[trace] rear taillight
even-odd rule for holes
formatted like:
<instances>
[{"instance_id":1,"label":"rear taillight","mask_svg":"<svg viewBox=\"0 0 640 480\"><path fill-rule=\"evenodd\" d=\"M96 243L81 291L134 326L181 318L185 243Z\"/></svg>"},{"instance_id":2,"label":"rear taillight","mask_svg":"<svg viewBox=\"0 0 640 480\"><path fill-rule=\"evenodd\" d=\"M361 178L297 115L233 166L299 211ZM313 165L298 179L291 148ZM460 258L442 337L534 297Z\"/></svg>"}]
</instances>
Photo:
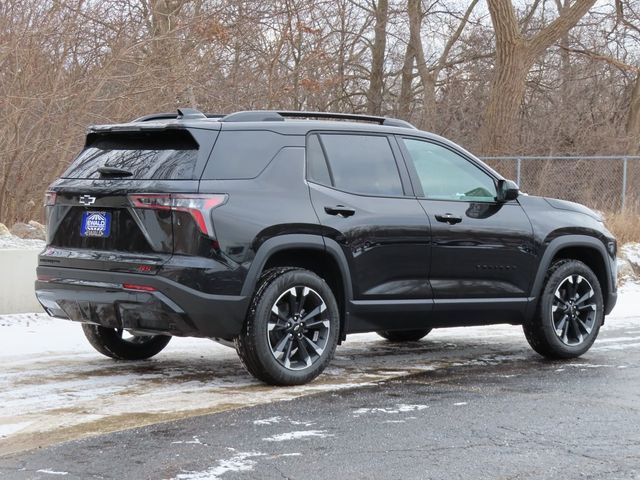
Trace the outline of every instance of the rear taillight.
<instances>
[{"instance_id":1,"label":"rear taillight","mask_svg":"<svg viewBox=\"0 0 640 480\"><path fill-rule=\"evenodd\" d=\"M51 191L47 191L44 196L44 206L54 206L56 202L57 195L56 192Z\"/></svg>"},{"instance_id":2,"label":"rear taillight","mask_svg":"<svg viewBox=\"0 0 640 480\"><path fill-rule=\"evenodd\" d=\"M145 285L126 283L122 284L123 289L130 290L138 291L151 292L157 291L158 290L154 287L146 285Z\"/></svg>"},{"instance_id":3,"label":"rear taillight","mask_svg":"<svg viewBox=\"0 0 640 480\"><path fill-rule=\"evenodd\" d=\"M210 214L211 210L225 203L228 197L226 194L130 194L128 197L133 207L137 208L163 210L178 211L186 212L190 214L203 234L212 237L214 232Z\"/></svg>"}]
</instances>

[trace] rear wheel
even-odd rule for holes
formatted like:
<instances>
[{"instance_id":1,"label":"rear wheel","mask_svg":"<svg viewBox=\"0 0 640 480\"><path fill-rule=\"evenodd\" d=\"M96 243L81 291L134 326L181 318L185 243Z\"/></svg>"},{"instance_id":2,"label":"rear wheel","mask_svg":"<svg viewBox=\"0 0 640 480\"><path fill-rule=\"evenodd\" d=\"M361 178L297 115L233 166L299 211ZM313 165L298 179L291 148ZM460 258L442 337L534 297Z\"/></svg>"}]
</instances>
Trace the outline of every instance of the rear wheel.
<instances>
[{"instance_id":1,"label":"rear wheel","mask_svg":"<svg viewBox=\"0 0 640 480\"><path fill-rule=\"evenodd\" d=\"M394 331L377 331L376 333L380 336L392 342L406 342L417 341L421 339L427 335L433 329L429 328L414 330Z\"/></svg>"},{"instance_id":2,"label":"rear wheel","mask_svg":"<svg viewBox=\"0 0 640 480\"><path fill-rule=\"evenodd\" d=\"M257 378L271 385L297 385L309 382L321 373L333 357L337 344L340 323L338 307L331 289L324 280L311 271L291 268L270 269L262 276L254 297L242 332L235 340L236 349L246 369Z\"/></svg>"},{"instance_id":3,"label":"rear wheel","mask_svg":"<svg viewBox=\"0 0 640 480\"><path fill-rule=\"evenodd\" d=\"M159 335L133 335L121 329L108 328L97 325L89 324L82 324L83 331L92 346L100 353L111 358L121 360L141 360L150 358L162 351L170 341L171 336Z\"/></svg>"},{"instance_id":4,"label":"rear wheel","mask_svg":"<svg viewBox=\"0 0 640 480\"><path fill-rule=\"evenodd\" d=\"M533 350L546 357L556 359L574 358L583 354L592 346L597 336L604 317L604 305L602 291L597 277L588 266L578 260L562 260L552 265L547 275L547 279L534 318L523 325L525 335Z\"/></svg>"}]
</instances>

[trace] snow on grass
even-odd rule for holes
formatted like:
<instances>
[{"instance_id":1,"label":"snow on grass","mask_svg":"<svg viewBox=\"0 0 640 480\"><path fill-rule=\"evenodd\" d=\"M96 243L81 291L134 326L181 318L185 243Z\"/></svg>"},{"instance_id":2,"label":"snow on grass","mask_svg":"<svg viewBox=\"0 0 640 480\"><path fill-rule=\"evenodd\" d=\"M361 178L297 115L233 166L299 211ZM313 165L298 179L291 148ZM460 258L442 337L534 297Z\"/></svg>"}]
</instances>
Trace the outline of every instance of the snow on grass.
<instances>
[{"instance_id":1,"label":"snow on grass","mask_svg":"<svg viewBox=\"0 0 640 480\"><path fill-rule=\"evenodd\" d=\"M16 236L12 235L7 235L5 236L0 236L0 249L22 249L39 250L43 250L45 246L46 242L42 240L34 239L22 239Z\"/></svg>"},{"instance_id":2,"label":"snow on grass","mask_svg":"<svg viewBox=\"0 0 640 480\"><path fill-rule=\"evenodd\" d=\"M628 243L623 245L620 249L621 256L636 266L640 266L640 243Z\"/></svg>"},{"instance_id":3,"label":"snow on grass","mask_svg":"<svg viewBox=\"0 0 640 480\"><path fill-rule=\"evenodd\" d=\"M272 436L263 438L264 441L277 442L287 441L311 437L317 437L321 438L332 437L335 435L326 433L326 430L305 430L303 431L295 431L272 435Z\"/></svg>"},{"instance_id":4,"label":"snow on grass","mask_svg":"<svg viewBox=\"0 0 640 480\"><path fill-rule=\"evenodd\" d=\"M253 458L258 457L265 456L265 453L257 452L238 452L228 459L219 460L218 465L207 470L201 471L188 471L177 475L173 480L213 480L218 479L223 475L229 472L241 472L252 471L257 463Z\"/></svg>"}]
</instances>

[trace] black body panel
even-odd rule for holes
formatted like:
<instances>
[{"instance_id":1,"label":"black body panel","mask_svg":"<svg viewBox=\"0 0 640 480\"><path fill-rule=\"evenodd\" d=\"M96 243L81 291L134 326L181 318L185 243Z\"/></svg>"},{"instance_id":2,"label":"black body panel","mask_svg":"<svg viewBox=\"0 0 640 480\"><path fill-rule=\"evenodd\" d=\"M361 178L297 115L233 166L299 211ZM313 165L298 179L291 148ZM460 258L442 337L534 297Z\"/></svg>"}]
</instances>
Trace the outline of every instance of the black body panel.
<instances>
[{"instance_id":1,"label":"black body panel","mask_svg":"<svg viewBox=\"0 0 640 480\"><path fill-rule=\"evenodd\" d=\"M58 179L49 189L57 194L55 205L47 207L49 238L39 260L36 294L49 313L77 321L150 332L231 339L241 330L254 289L264 269L285 261L293 265L333 272L334 278L327 278L341 304L342 333L504 323L519 324L534 313L547 270L554 259L577 254L594 269L603 286L608 314L616 301L615 241L594 213L584 207L525 195L508 202L479 202L425 198L398 138L409 136L435 142L462 155L497 182L503 178L460 147L435 135L381 121L381 125L323 121L226 121L188 116L183 119L156 118L146 122L93 128L91 136L115 131L136 132L187 129L200 148L189 179L135 179L125 177ZM306 138L321 134L352 133L387 137L398 170L400 190L395 196L359 194L307 180ZM198 198L225 198L201 217L186 207L149 209L134 207L130 194L192 195ZM81 214L88 211L111 212L111 235L106 238L81 237L79 233ZM150 291L133 291L123 285L150 287ZM94 199L90 206L79 203L83 195Z\"/></svg>"},{"instance_id":2,"label":"black body panel","mask_svg":"<svg viewBox=\"0 0 640 480\"><path fill-rule=\"evenodd\" d=\"M311 199L323 229L324 236L337 242L342 248L350 268L355 300L416 299L430 299L432 294L428 279L431 245L430 231L427 217L415 198L374 197L351 194L320 185L310 184ZM324 209L338 205L342 205L355 211L349 217L327 213Z\"/></svg>"},{"instance_id":3,"label":"black body panel","mask_svg":"<svg viewBox=\"0 0 640 480\"><path fill-rule=\"evenodd\" d=\"M477 203L434 200L420 200L421 205L430 217L433 247L430 278L435 300L469 298L500 298L527 297L537 264L533 242L533 231L527 216L517 202L502 203ZM438 221L437 217L443 214L451 214L461 219L460 223L452 224Z\"/></svg>"},{"instance_id":4,"label":"black body panel","mask_svg":"<svg viewBox=\"0 0 640 480\"><path fill-rule=\"evenodd\" d=\"M249 299L243 296L226 296L206 294L159 276L144 276L130 273L106 272L66 268L39 266L37 275L48 280L36 282L37 297L47 312L53 316L81 322L94 323L113 328L128 328L143 332L167 334L181 336L212 337L230 339L240 332ZM130 291L123 288L124 284L141 284L157 289L151 292L139 291Z\"/></svg>"}]
</instances>

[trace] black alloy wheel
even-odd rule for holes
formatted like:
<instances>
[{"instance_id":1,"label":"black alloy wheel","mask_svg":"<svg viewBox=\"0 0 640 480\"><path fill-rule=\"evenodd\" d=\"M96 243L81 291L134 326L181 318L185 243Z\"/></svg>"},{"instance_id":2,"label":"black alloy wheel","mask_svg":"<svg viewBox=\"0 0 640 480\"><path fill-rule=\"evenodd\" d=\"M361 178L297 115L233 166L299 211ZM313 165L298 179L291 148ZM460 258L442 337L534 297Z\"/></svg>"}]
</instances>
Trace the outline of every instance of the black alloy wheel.
<instances>
[{"instance_id":1,"label":"black alloy wheel","mask_svg":"<svg viewBox=\"0 0 640 480\"><path fill-rule=\"evenodd\" d=\"M306 286L297 285L291 288L279 296L272 306L270 319L267 324L267 332L269 344L274 358L284 367L291 370L301 370L309 367L321 357L328 344L331 327L326 304L320 295L314 290Z\"/></svg>"},{"instance_id":2,"label":"black alloy wheel","mask_svg":"<svg viewBox=\"0 0 640 480\"><path fill-rule=\"evenodd\" d=\"M595 292L589 281L579 274L571 274L561 281L555 292L552 304L552 317L556 334L563 343L570 346L577 346L584 342L589 336L594 328L596 320L597 305L594 300Z\"/></svg>"},{"instance_id":3,"label":"black alloy wheel","mask_svg":"<svg viewBox=\"0 0 640 480\"><path fill-rule=\"evenodd\" d=\"M535 351L548 358L557 359L575 358L587 352L596 339L604 318L604 303L602 290L598 278L590 268L581 261L570 259L556 261L549 269L543 290L540 295L536 313L524 322L523 329L528 342Z\"/></svg>"},{"instance_id":4,"label":"black alloy wheel","mask_svg":"<svg viewBox=\"0 0 640 480\"><path fill-rule=\"evenodd\" d=\"M339 309L332 290L325 281L312 271L292 267L280 267L267 270L261 278L253 298L242 333L235 340L236 350L245 368L257 378L271 385L299 385L309 382L321 373L332 359L336 348L340 331Z\"/></svg>"}]
</instances>

